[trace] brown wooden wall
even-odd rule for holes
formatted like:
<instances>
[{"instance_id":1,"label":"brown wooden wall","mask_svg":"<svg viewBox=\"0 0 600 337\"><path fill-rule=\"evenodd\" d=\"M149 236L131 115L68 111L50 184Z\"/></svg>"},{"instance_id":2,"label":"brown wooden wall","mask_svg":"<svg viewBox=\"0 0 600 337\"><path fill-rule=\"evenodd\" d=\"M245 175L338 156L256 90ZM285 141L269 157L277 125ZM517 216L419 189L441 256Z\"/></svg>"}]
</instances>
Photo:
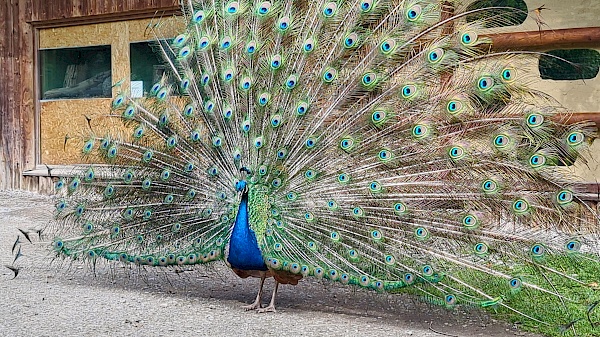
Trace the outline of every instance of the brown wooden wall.
<instances>
[{"instance_id":1,"label":"brown wooden wall","mask_svg":"<svg viewBox=\"0 0 600 337\"><path fill-rule=\"evenodd\" d=\"M89 0L30 0L32 4L32 15L31 20L35 22L43 22L89 16L104 15L132 14L132 12L142 12L178 8L179 0L97 0L93 1Z\"/></svg>"},{"instance_id":2,"label":"brown wooden wall","mask_svg":"<svg viewBox=\"0 0 600 337\"><path fill-rule=\"evenodd\" d=\"M35 138L37 130L34 82L35 28L40 27L62 26L87 22L114 20L124 18L137 18L159 16L172 13L179 7L179 0L7 0L0 0L0 7L0 189L44 190L48 182L47 178L23 177L22 171L35 168L38 142Z\"/></svg>"},{"instance_id":3,"label":"brown wooden wall","mask_svg":"<svg viewBox=\"0 0 600 337\"><path fill-rule=\"evenodd\" d=\"M24 169L31 168L35 165L35 142L33 138L35 126L33 79L33 31L31 25L27 22L31 17L31 3L21 0L6 0L0 2L0 139L1 143L0 160L0 189L12 188L19 189L34 189L38 186L31 186L25 185L21 174Z\"/></svg>"}]
</instances>

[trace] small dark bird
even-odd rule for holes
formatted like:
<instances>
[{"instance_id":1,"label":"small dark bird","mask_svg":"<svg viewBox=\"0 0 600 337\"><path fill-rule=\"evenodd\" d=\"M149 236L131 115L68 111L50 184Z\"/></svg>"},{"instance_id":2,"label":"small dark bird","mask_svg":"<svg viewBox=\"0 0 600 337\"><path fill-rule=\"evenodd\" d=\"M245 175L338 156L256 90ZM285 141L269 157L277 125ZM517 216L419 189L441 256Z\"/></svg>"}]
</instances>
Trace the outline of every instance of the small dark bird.
<instances>
[{"instance_id":1,"label":"small dark bird","mask_svg":"<svg viewBox=\"0 0 600 337\"><path fill-rule=\"evenodd\" d=\"M52 168L51 168L46 164L44 164L47 170L48 177L52 177Z\"/></svg>"},{"instance_id":2,"label":"small dark bird","mask_svg":"<svg viewBox=\"0 0 600 337\"><path fill-rule=\"evenodd\" d=\"M43 238L41 237L43 230L43 228L39 228L34 231L34 232L38 234L38 239L40 240Z\"/></svg>"},{"instance_id":3,"label":"small dark bird","mask_svg":"<svg viewBox=\"0 0 600 337\"><path fill-rule=\"evenodd\" d=\"M25 237L31 244L32 242L30 238L29 233L21 229L17 228Z\"/></svg>"},{"instance_id":4,"label":"small dark bird","mask_svg":"<svg viewBox=\"0 0 600 337\"><path fill-rule=\"evenodd\" d=\"M19 257L23 256L23 254L21 252L21 247L19 247L17 254L15 256L13 262L13 266L14 264Z\"/></svg>"},{"instance_id":5,"label":"small dark bird","mask_svg":"<svg viewBox=\"0 0 600 337\"><path fill-rule=\"evenodd\" d=\"M63 150L66 150L66 145L68 141L71 138L67 133L64 138Z\"/></svg>"},{"instance_id":6,"label":"small dark bird","mask_svg":"<svg viewBox=\"0 0 600 337\"><path fill-rule=\"evenodd\" d=\"M84 115L85 118L87 122L88 126L91 131L93 131L91 124L91 122L92 118L86 115Z\"/></svg>"},{"instance_id":7,"label":"small dark bird","mask_svg":"<svg viewBox=\"0 0 600 337\"><path fill-rule=\"evenodd\" d=\"M14 253L15 248L16 250L17 245L21 243L20 238L20 237L18 234L17 237L12 247L11 253L15 254Z\"/></svg>"},{"instance_id":8,"label":"small dark bird","mask_svg":"<svg viewBox=\"0 0 600 337\"><path fill-rule=\"evenodd\" d=\"M14 273L14 277L11 279L15 279L19 273L20 269L20 268L14 266L6 265L4 266L9 269Z\"/></svg>"}]
</instances>

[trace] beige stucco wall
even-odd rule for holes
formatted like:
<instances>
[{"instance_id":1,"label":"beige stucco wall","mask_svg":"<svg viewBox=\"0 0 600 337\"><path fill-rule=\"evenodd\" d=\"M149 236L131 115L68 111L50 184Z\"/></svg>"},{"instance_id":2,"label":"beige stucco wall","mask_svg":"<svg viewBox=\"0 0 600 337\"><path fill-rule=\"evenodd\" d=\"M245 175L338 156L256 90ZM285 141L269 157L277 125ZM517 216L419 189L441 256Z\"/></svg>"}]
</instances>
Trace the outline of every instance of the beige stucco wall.
<instances>
[{"instance_id":1,"label":"beige stucco wall","mask_svg":"<svg viewBox=\"0 0 600 337\"><path fill-rule=\"evenodd\" d=\"M530 10L543 6L548 9L541 12L543 19L547 25L543 29L556 29L586 27L600 27L600 0L525 0ZM533 82L533 87L541 90L553 96L567 108L575 112L600 112L600 75L593 79L582 81L563 81L541 80ZM591 182L600 181L600 139L592 146L587 165L583 165L580 160L576 164L573 173L585 180ZM511 29L518 31L537 30L538 26L535 21L533 12L522 25Z\"/></svg>"}]
</instances>

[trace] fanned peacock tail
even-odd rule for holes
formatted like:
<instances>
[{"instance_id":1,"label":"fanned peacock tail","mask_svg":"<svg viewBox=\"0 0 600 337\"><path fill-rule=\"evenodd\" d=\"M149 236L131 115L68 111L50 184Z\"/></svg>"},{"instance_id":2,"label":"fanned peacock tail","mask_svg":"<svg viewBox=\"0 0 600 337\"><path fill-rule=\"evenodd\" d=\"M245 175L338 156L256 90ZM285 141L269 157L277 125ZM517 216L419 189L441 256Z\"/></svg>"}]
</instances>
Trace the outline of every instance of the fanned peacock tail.
<instances>
[{"instance_id":1,"label":"fanned peacock tail","mask_svg":"<svg viewBox=\"0 0 600 337\"><path fill-rule=\"evenodd\" d=\"M547 95L528 88L527 66L536 55L488 51L488 40L477 35L478 30L503 24L516 10L507 8L475 9L455 0L452 12L446 9L447 2L420 0L383 0L375 1L186 1L183 7L187 30L172 40L158 39L156 44L170 70L142 99L131 99L125 89L113 100L111 117L122 120L125 127L88 137L82 153L92 164L59 181L53 247L59 256L95 261L99 258L155 266L198 264L227 259L230 235L240 204L239 181L247 181L249 221L268 269L306 277L310 276L381 291L405 289L448 307L463 304L512 310L536 321L543 321L536 308L523 311L512 303L543 298L564 309L570 300L553 286L560 280L581 288L597 280L598 268L593 269L591 278L578 279L578 265L598 261L598 220L580 199L572 180L559 166L569 165L595 138L594 127L585 123L566 125L562 107Z\"/></svg>"}]
</instances>

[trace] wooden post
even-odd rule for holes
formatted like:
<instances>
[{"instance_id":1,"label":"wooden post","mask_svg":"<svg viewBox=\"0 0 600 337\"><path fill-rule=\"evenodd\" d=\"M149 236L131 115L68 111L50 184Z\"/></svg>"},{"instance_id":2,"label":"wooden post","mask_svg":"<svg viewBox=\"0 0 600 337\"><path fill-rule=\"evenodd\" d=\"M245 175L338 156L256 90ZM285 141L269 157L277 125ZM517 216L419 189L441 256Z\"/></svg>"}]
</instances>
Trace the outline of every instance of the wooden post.
<instances>
[{"instance_id":1,"label":"wooden post","mask_svg":"<svg viewBox=\"0 0 600 337\"><path fill-rule=\"evenodd\" d=\"M600 27L590 27L586 28L578 28L551 30L491 34L485 35L481 37L488 37L492 39L492 49L496 51L513 50L521 50L542 51L556 49L591 48L600 47Z\"/></svg>"}]
</instances>

